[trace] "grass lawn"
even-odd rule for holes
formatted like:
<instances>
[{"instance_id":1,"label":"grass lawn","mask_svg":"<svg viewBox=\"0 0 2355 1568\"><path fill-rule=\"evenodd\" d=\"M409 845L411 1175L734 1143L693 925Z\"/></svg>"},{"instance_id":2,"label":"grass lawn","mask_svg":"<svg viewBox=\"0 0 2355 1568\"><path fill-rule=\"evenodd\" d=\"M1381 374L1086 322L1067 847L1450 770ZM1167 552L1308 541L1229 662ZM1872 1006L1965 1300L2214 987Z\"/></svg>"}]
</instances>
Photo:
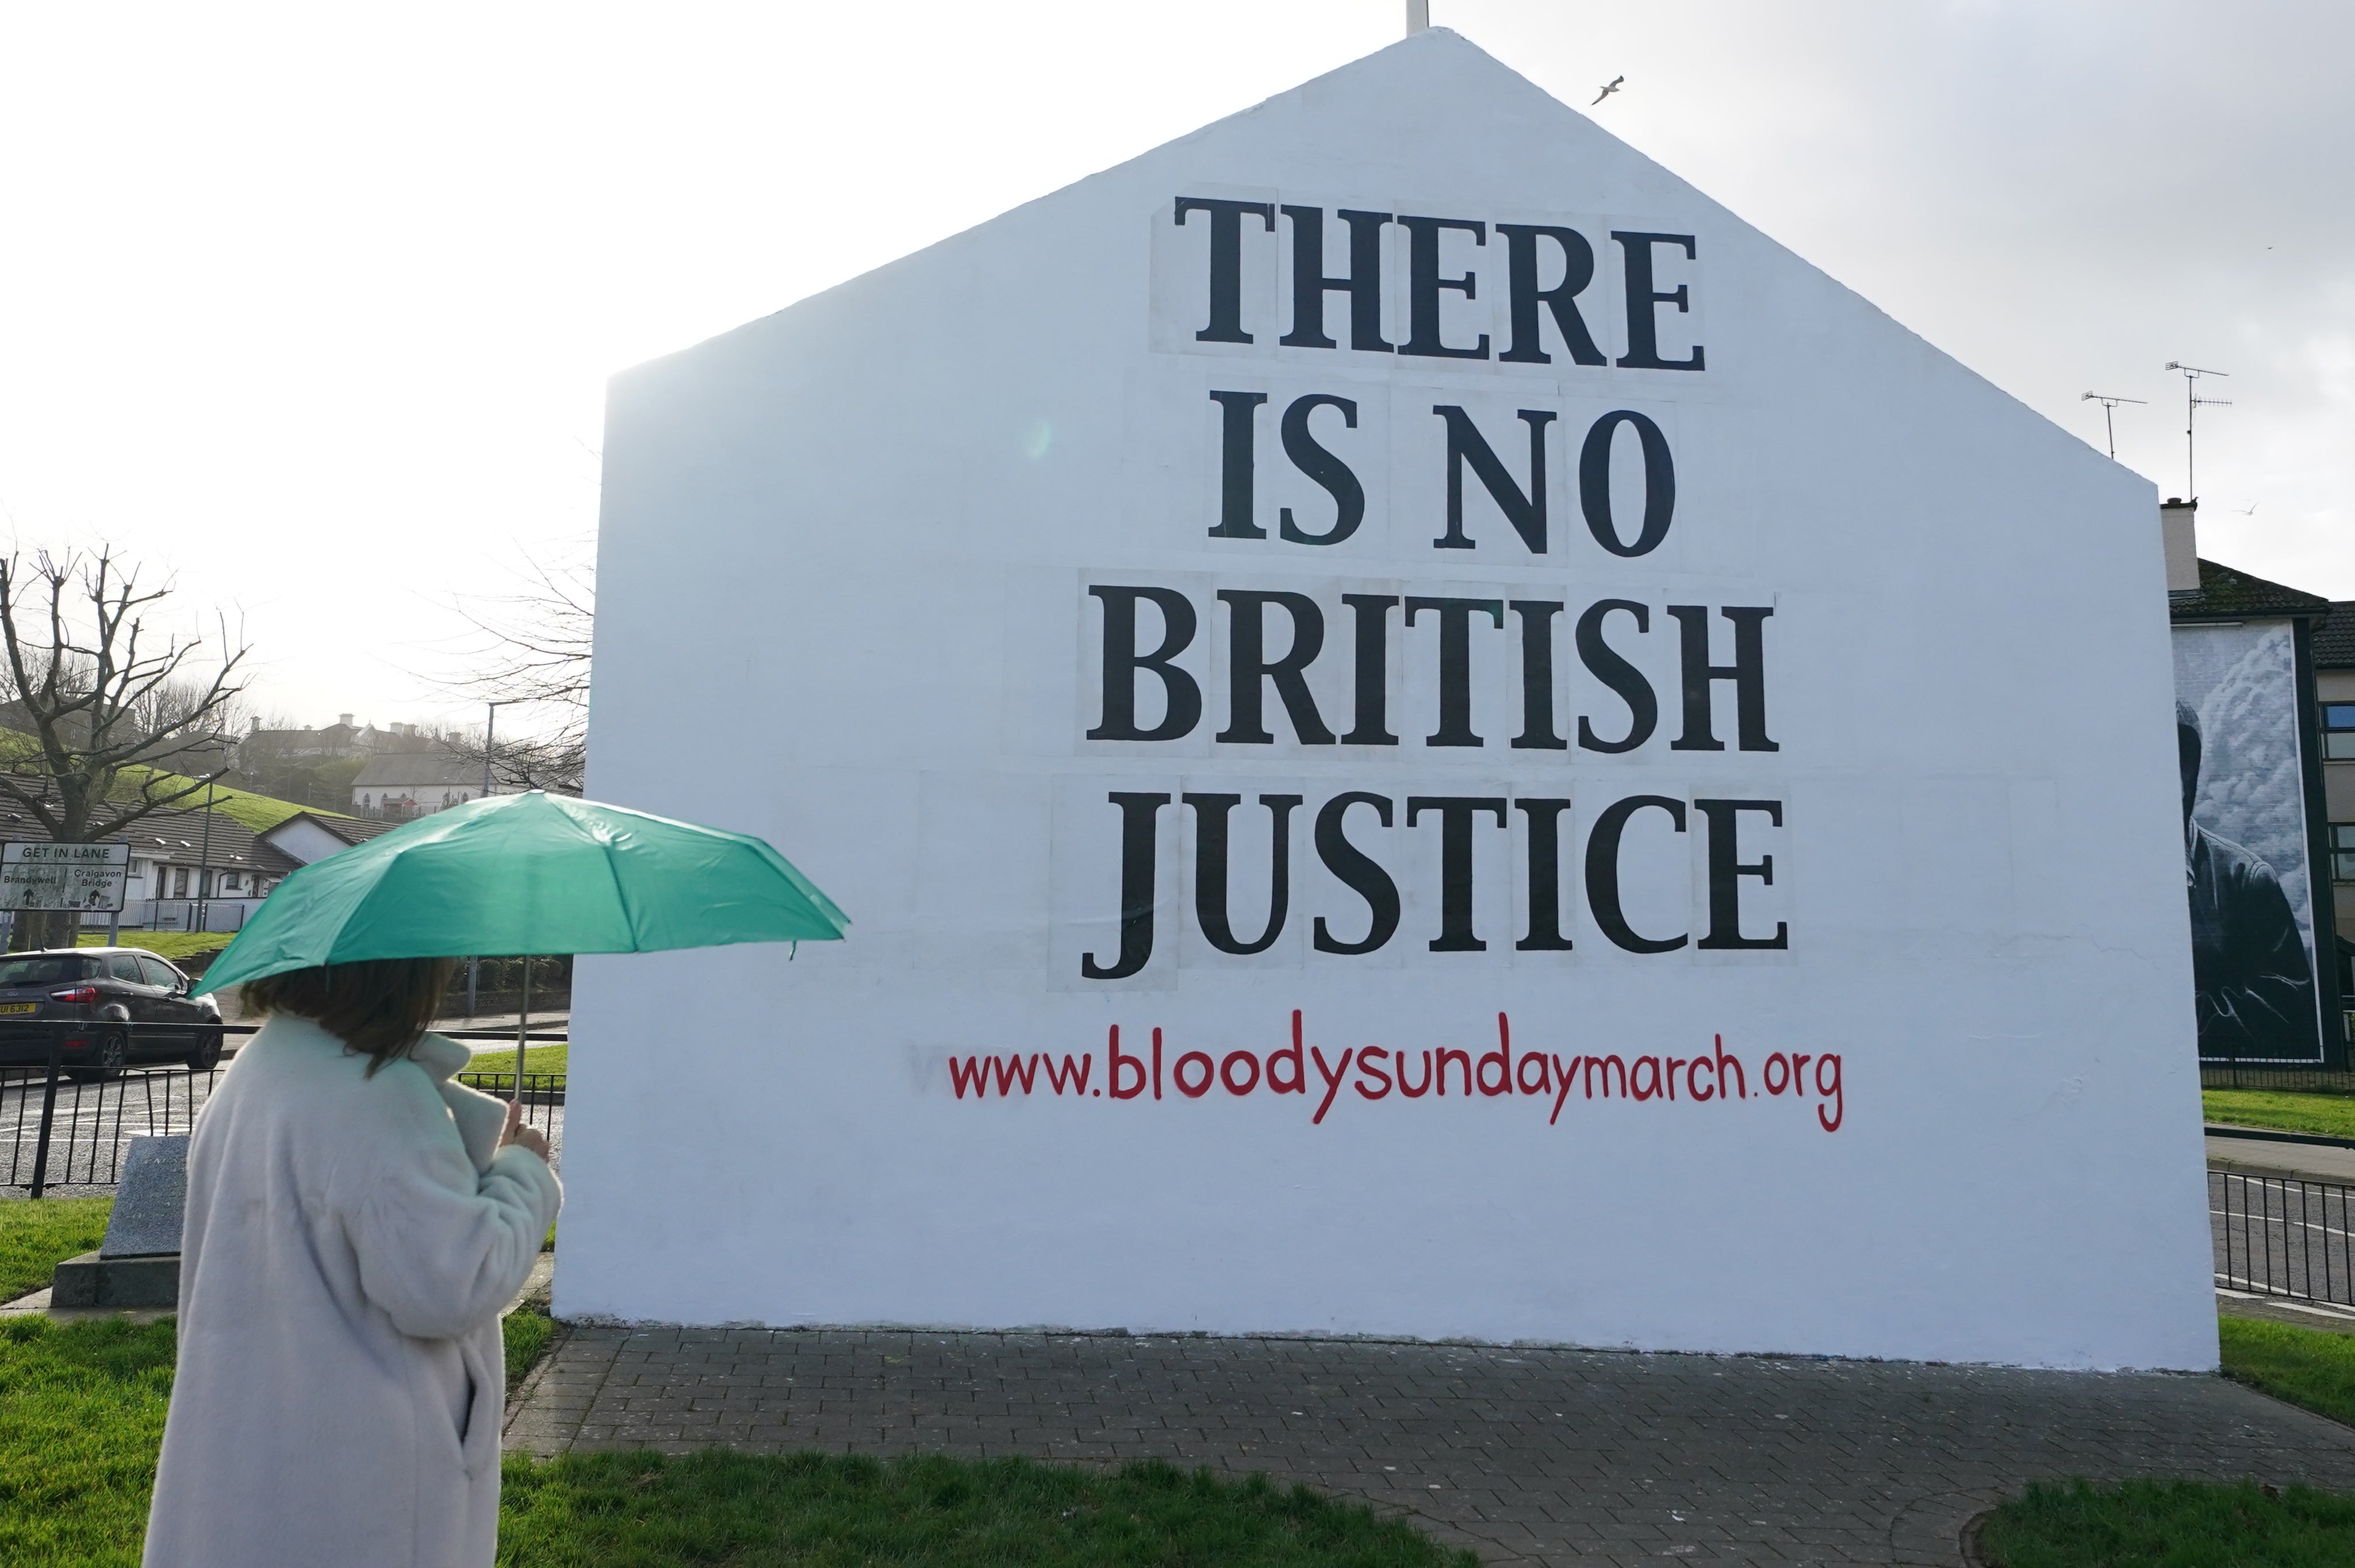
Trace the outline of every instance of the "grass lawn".
<instances>
[{"instance_id":1,"label":"grass lawn","mask_svg":"<svg viewBox=\"0 0 2355 1568\"><path fill-rule=\"evenodd\" d=\"M1469 1567L1476 1558L1444 1550L1405 1525L1306 1490L1138 1461L1106 1474L1012 1459L967 1461L931 1456L890 1460L806 1454L773 1457L711 1452L672 1457L643 1452L567 1456L542 1465L510 1457L505 1474L500 1563L569 1568L662 1568L683 1563L726 1563L731 1568L840 1568L877 1563L950 1568L1248 1563L1275 1568L1348 1564L1353 1568Z\"/></svg>"},{"instance_id":2,"label":"grass lawn","mask_svg":"<svg viewBox=\"0 0 2355 1568\"><path fill-rule=\"evenodd\" d=\"M136 1564L167 1404L176 1340L170 1319L138 1328L118 1319L57 1325L29 1316L0 1325L0 1561L16 1568L79 1568L79 1564ZM554 1326L543 1313L517 1312L505 1320L510 1389L551 1340Z\"/></svg>"},{"instance_id":3,"label":"grass lawn","mask_svg":"<svg viewBox=\"0 0 2355 1568\"><path fill-rule=\"evenodd\" d=\"M553 1342L557 1326L541 1307L526 1307L510 1313L502 1320L507 1390L511 1393Z\"/></svg>"},{"instance_id":4,"label":"grass lawn","mask_svg":"<svg viewBox=\"0 0 2355 1568\"><path fill-rule=\"evenodd\" d=\"M476 1040L464 1042L474 1053L467 1072L512 1073L515 1054L512 1042L500 1045ZM567 1073L569 1044L558 1044L527 1046L525 1071L527 1075Z\"/></svg>"},{"instance_id":5,"label":"grass lawn","mask_svg":"<svg viewBox=\"0 0 2355 1568\"><path fill-rule=\"evenodd\" d=\"M2222 1366L2226 1375L2287 1402L2350 1425L2355 1425L2355 1337L2284 1323L2227 1316L2220 1319Z\"/></svg>"},{"instance_id":6,"label":"grass lawn","mask_svg":"<svg viewBox=\"0 0 2355 1568\"><path fill-rule=\"evenodd\" d=\"M884 1561L921 1568L1246 1563L1288 1568L1471 1568L1472 1554L1444 1551L1403 1524L1303 1489L1137 1463L1109 1475L1016 1460L873 1459L831 1456L751 1457L714 1452L677 1457L644 1453L569 1456L545 1465L511 1456L505 1469L500 1563L562 1568L664 1568L687 1563L821 1568ZM129 1568L137 1563L167 1404L176 1342L171 1320L136 1328L119 1319L59 1325L30 1316L0 1324L0 1561L15 1568ZM0 1278L24 1281L9 1296L46 1282L54 1263L97 1244L110 1199L0 1202ZM510 1391L553 1341L558 1327L539 1308L512 1312L502 1324Z\"/></svg>"},{"instance_id":7,"label":"grass lawn","mask_svg":"<svg viewBox=\"0 0 2355 1568\"><path fill-rule=\"evenodd\" d=\"M2098 1488L2080 1479L2064 1484L2040 1484L1994 1512L1982 1530L1981 1552L1993 1568L2339 1568L2355 1560L2355 1500L2296 1487L2275 1492L2257 1484L2141 1480Z\"/></svg>"},{"instance_id":8,"label":"grass lawn","mask_svg":"<svg viewBox=\"0 0 2355 1568\"><path fill-rule=\"evenodd\" d=\"M166 1407L175 1345L174 1326L169 1320L136 1327L117 1319L55 1326L45 1318L25 1317L0 1323L0 1561L17 1568L97 1568L137 1564Z\"/></svg>"},{"instance_id":9,"label":"grass lawn","mask_svg":"<svg viewBox=\"0 0 2355 1568\"><path fill-rule=\"evenodd\" d=\"M2171 1568L2229 1564L2235 1568L2317 1568L2355 1562L2355 1499L2294 1487L2275 1492L2249 1480L2233 1484L2149 1479L2097 1487L2080 1479L2062 1485L2039 1485L1992 1514L1980 1542L1986 1558L1998 1568L2125 1568L2128 1564ZM2355 1337L2229 1315L2219 1319L2225 1375L2328 1416L2355 1424Z\"/></svg>"},{"instance_id":10,"label":"grass lawn","mask_svg":"<svg viewBox=\"0 0 2355 1568\"><path fill-rule=\"evenodd\" d=\"M0 1301L11 1300L49 1285L57 1263L96 1248L103 1236L113 1200L94 1198L0 1201Z\"/></svg>"},{"instance_id":11,"label":"grass lawn","mask_svg":"<svg viewBox=\"0 0 2355 1568\"><path fill-rule=\"evenodd\" d=\"M559 1568L665 1568L689 1563L818 1568L885 1562L920 1568L1251 1563L1278 1568L1472 1568L1472 1554L1445 1552L1404 1525L1306 1491L1138 1463L1109 1475L1013 1460L874 1459L805 1454L776 1458L715 1452L675 1457L643 1452L570 1456L543 1465L515 1455L506 1461L499 1563ZM59 1325L27 1317L0 1325L0 1561L15 1568L129 1568L137 1563L169 1393L176 1339L170 1320L138 1328L116 1319ZM518 1311L505 1321L511 1382L553 1334L546 1316Z\"/></svg>"},{"instance_id":12,"label":"grass lawn","mask_svg":"<svg viewBox=\"0 0 2355 1568\"><path fill-rule=\"evenodd\" d=\"M214 932L158 932L127 931L121 933L118 945L149 951L176 963L184 963L194 958L218 953L233 938L234 933ZM105 945L104 932L84 932L80 938L80 946L91 947Z\"/></svg>"},{"instance_id":13,"label":"grass lawn","mask_svg":"<svg viewBox=\"0 0 2355 1568\"><path fill-rule=\"evenodd\" d=\"M2229 1089L2202 1091L2205 1120L2289 1131L2355 1139L2355 1097L2329 1094Z\"/></svg>"}]
</instances>

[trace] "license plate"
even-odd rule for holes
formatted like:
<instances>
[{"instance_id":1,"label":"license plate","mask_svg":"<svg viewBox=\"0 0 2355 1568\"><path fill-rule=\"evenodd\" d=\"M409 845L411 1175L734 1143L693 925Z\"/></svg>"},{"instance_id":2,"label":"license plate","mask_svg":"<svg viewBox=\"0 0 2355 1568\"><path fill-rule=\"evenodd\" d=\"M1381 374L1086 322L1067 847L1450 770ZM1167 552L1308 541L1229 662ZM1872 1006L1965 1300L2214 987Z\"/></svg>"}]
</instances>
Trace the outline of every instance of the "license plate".
<instances>
[{"instance_id":1,"label":"license plate","mask_svg":"<svg viewBox=\"0 0 2355 1568\"><path fill-rule=\"evenodd\" d=\"M0 1014L27 1014L36 1012L38 1007L38 1003L29 1002L0 1003Z\"/></svg>"}]
</instances>

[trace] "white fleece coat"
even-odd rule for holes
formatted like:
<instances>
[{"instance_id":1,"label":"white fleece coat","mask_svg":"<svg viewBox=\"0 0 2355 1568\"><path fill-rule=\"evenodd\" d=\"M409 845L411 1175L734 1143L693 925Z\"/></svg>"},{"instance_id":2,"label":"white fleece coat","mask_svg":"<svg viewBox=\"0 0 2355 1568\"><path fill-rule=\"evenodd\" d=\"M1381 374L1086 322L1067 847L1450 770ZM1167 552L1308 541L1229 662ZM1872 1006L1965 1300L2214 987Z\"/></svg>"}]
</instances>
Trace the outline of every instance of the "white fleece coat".
<instances>
[{"instance_id":1,"label":"white fleece coat","mask_svg":"<svg viewBox=\"0 0 2355 1568\"><path fill-rule=\"evenodd\" d=\"M197 1122L190 1149L176 1375L143 1560L148 1568L490 1568L496 1552L505 1365L499 1314L525 1281L561 1200L558 1181L541 1159L516 1146L495 1152L505 1103L448 1082L469 1055L460 1044L429 1033L407 1059L366 1076L367 1061L306 1019L276 1015L240 1050Z\"/></svg>"}]
</instances>

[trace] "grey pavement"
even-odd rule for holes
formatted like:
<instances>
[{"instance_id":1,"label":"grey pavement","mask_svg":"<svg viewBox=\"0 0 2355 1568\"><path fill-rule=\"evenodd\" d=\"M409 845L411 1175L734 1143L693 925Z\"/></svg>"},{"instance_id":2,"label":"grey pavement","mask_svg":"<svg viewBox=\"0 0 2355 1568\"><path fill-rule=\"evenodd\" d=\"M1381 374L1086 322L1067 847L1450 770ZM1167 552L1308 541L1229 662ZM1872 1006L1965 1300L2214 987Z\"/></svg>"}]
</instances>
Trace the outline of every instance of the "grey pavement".
<instances>
[{"instance_id":1,"label":"grey pavement","mask_svg":"<svg viewBox=\"0 0 2355 1568\"><path fill-rule=\"evenodd\" d=\"M1409 1514L1433 1536L1501 1563L1631 1563L1670 1558L1748 1563L1959 1564L1965 1522L2032 1478L2242 1476L2355 1490L2355 1431L2211 1376L2056 1372L1921 1364L1332 1340L581 1326L572 1330L510 1407L507 1446L534 1454L627 1446L1008 1455L1099 1464L1146 1457L1292 1479Z\"/></svg>"},{"instance_id":2,"label":"grey pavement","mask_svg":"<svg viewBox=\"0 0 2355 1568\"><path fill-rule=\"evenodd\" d=\"M2220 1134L2211 1128L2205 1139L2208 1164L2213 1168L2314 1181L2355 1184L2355 1148L2287 1142L2266 1139Z\"/></svg>"},{"instance_id":3,"label":"grey pavement","mask_svg":"<svg viewBox=\"0 0 2355 1568\"><path fill-rule=\"evenodd\" d=\"M470 1016L452 1016L437 1019L432 1027L440 1033L505 1031L510 1038L521 1019L518 1013L510 1012L503 1013L485 1013ZM528 1031L531 1045L556 1044L561 1041L539 1039L542 1034L564 1035L569 1030L570 1006L543 1012L536 1010L529 1015ZM481 1049L497 1049L496 1042L469 1040L468 1044Z\"/></svg>"},{"instance_id":4,"label":"grey pavement","mask_svg":"<svg viewBox=\"0 0 2355 1568\"><path fill-rule=\"evenodd\" d=\"M2223 1288L2218 1288L2217 1299L2220 1315L2265 1319L2328 1332L2355 1335L2355 1309L2322 1303Z\"/></svg>"}]
</instances>

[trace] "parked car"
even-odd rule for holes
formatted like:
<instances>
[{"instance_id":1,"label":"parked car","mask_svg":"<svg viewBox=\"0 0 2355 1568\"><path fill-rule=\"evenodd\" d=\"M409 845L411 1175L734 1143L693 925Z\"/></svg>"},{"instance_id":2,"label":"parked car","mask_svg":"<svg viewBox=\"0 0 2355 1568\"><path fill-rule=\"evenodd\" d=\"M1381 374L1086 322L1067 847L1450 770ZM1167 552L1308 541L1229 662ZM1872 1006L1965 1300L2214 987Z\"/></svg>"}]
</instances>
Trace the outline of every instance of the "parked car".
<instances>
[{"instance_id":1,"label":"parked car","mask_svg":"<svg viewBox=\"0 0 2355 1568\"><path fill-rule=\"evenodd\" d=\"M194 1070L208 1071L219 1061L224 1033L218 1006L210 997L191 998L191 978L153 952L127 948L81 948L0 954L0 1065L45 1065L53 1036L62 1033L61 1061L73 1077L88 1080L118 1075L127 1065L157 1061L184 1062Z\"/></svg>"}]
</instances>

